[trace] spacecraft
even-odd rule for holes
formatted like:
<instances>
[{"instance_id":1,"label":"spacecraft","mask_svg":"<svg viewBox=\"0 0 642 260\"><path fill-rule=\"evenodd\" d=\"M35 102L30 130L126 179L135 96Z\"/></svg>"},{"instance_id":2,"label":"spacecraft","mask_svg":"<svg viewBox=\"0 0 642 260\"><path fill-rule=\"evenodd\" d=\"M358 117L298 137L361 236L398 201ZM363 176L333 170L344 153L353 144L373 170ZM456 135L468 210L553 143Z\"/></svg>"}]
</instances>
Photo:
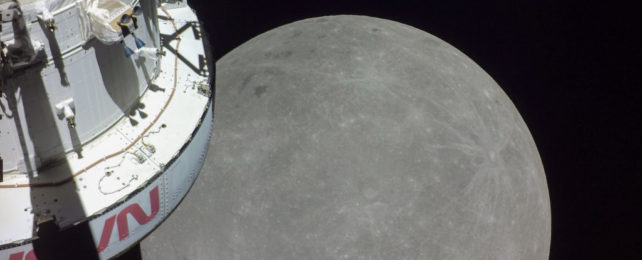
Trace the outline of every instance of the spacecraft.
<instances>
[{"instance_id":1,"label":"spacecraft","mask_svg":"<svg viewBox=\"0 0 642 260\"><path fill-rule=\"evenodd\" d=\"M140 0L0 0L0 47L0 252L0 259L37 259L40 228L48 224L65 231L81 225L88 225L98 258L105 259L115 257L136 244L163 221L181 201L191 187L203 164L212 130L213 91L211 82L213 66L208 65L209 49L195 12L184 1Z\"/></svg>"}]
</instances>

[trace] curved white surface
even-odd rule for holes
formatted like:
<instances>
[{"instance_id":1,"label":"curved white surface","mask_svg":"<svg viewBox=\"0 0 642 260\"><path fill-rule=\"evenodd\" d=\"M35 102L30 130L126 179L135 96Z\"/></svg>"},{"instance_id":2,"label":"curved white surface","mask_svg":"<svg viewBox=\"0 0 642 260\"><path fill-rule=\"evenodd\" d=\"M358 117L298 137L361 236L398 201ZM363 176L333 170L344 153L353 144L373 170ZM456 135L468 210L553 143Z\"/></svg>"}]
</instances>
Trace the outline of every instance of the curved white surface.
<instances>
[{"instance_id":1,"label":"curved white surface","mask_svg":"<svg viewBox=\"0 0 642 260\"><path fill-rule=\"evenodd\" d=\"M187 193L194 182L202 166L208 150L208 146L213 125L212 119L212 109L211 106L203 117L203 121L199 129L195 133L190 143L184 149L180 156L169 166L165 172L142 189L119 205L103 213L99 216L89 221L95 243L98 247L97 250L101 259L108 259L129 248L157 227L173 210ZM34 254L32 243L19 246L0 251L0 259L34 259L29 257Z\"/></svg>"}]
</instances>

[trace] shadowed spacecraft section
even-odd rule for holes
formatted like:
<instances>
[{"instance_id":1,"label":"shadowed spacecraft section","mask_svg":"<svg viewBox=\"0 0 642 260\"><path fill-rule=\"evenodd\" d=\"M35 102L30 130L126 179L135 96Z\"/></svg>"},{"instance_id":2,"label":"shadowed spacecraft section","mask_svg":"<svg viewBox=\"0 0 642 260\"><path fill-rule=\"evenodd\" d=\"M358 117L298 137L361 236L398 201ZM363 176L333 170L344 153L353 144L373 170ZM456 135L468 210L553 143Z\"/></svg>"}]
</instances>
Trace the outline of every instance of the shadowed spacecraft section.
<instances>
[{"instance_id":1,"label":"shadowed spacecraft section","mask_svg":"<svg viewBox=\"0 0 642 260\"><path fill-rule=\"evenodd\" d=\"M412 27L391 21L361 16L329 16L298 21L264 33L236 48L217 62L215 115L217 125L203 171L194 188L172 217L142 243L142 256L151 259L208 259L214 256L221 259L331 259L350 258L395 259L548 259L551 233L551 214L545 175L536 147L526 125L513 104L493 79L468 57L441 39Z\"/></svg>"}]
</instances>

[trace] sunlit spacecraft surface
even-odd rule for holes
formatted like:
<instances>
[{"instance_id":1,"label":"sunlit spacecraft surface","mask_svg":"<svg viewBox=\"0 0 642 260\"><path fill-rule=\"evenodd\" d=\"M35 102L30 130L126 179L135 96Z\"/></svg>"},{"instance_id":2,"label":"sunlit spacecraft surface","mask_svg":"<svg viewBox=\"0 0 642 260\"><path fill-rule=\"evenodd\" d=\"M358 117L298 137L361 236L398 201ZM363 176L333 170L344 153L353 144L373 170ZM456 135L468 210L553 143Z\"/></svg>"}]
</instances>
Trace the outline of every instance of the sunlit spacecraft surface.
<instances>
[{"instance_id":1,"label":"sunlit spacecraft surface","mask_svg":"<svg viewBox=\"0 0 642 260\"><path fill-rule=\"evenodd\" d=\"M0 259L36 259L39 228L45 225L54 225L61 230L68 230L82 224L88 226L99 258L104 259L116 256L135 244L162 222L180 202L189 190L200 170L207 152L212 126L212 66L208 66L208 48L196 14L183 1L133 0L0 0L1 29L0 82L0 208Z\"/></svg>"}]
</instances>

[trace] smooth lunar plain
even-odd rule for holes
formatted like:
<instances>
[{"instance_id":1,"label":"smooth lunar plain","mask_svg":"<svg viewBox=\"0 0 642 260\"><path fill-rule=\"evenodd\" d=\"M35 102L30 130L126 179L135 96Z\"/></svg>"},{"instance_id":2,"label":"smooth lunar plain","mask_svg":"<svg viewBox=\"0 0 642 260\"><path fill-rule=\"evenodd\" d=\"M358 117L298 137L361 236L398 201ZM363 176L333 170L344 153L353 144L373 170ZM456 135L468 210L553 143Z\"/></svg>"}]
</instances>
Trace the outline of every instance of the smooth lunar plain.
<instances>
[{"instance_id":1,"label":"smooth lunar plain","mask_svg":"<svg viewBox=\"0 0 642 260\"><path fill-rule=\"evenodd\" d=\"M205 165L192 190L171 217L141 243L145 259L548 259L551 232L551 214L545 175L537 150L528 129L514 105L487 73L457 49L436 37L412 27L391 21L361 16L332 16L305 20L282 26L254 38L229 53L217 62L214 131Z\"/></svg>"}]
</instances>

